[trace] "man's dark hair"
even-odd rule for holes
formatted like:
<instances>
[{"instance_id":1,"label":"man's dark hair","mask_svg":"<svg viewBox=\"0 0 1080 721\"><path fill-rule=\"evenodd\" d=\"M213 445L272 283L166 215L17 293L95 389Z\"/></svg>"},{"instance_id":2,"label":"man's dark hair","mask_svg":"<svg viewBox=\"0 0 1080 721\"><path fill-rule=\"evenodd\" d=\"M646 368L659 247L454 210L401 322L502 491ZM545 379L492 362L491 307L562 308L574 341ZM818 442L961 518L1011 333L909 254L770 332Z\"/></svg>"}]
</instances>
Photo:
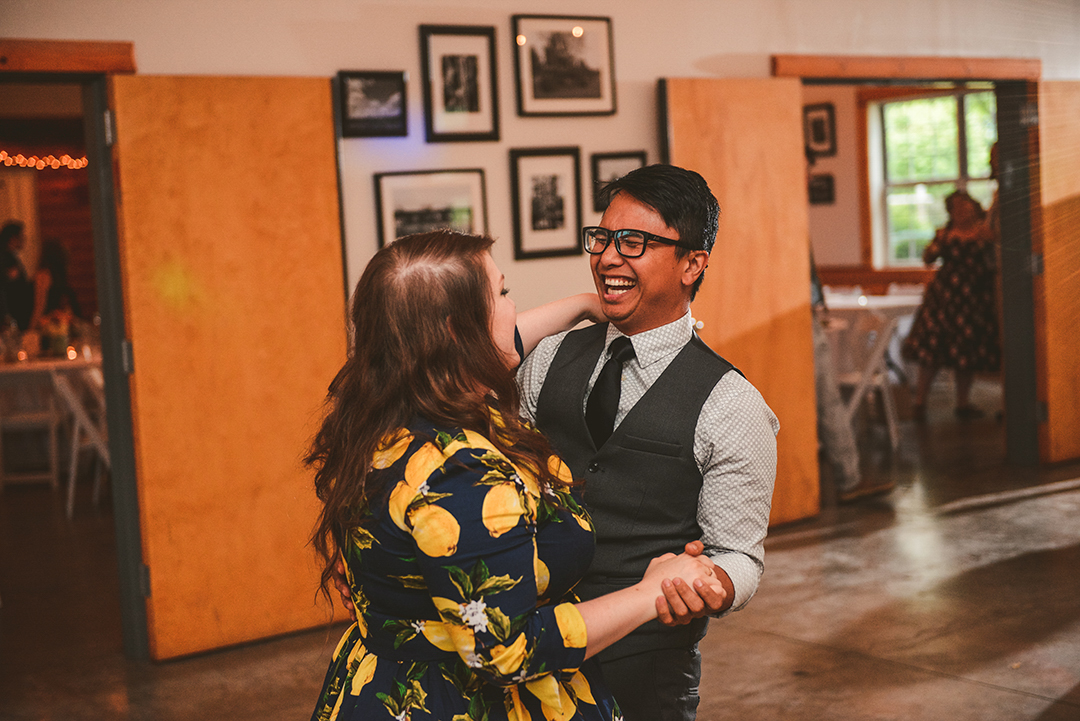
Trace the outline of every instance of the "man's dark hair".
<instances>
[{"instance_id":1,"label":"man's dark hair","mask_svg":"<svg viewBox=\"0 0 1080 721\"><path fill-rule=\"evenodd\" d=\"M665 164L655 164L636 169L604 186L600 191L601 197L606 204L619 193L623 192L655 210L667 225L678 232L680 240L700 250L711 251L716 237L718 227L719 205L703 177L696 172ZM691 300L695 297L704 276L704 271L691 289ZM676 252L681 258L690 251L676 246Z\"/></svg>"},{"instance_id":2,"label":"man's dark hair","mask_svg":"<svg viewBox=\"0 0 1080 721\"><path fill-rule=\"evenodd\" d=\"M19 221L10 221L5 223L0 231L0 247L6 247L10 240L23 234L24 224Z\"/></svg>"}]
</instances>

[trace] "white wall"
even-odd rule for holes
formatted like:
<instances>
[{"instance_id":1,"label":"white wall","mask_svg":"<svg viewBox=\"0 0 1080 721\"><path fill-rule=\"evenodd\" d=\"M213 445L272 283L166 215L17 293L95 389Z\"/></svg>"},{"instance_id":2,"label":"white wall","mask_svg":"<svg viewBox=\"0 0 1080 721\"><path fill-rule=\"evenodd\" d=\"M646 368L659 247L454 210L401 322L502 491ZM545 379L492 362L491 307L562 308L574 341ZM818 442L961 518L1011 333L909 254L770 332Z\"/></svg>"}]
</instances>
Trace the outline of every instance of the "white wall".
<instances>
[{"instance_id":1,"label":"white wall","mask_svg":"<svg viewBox=\"0 0 1080 721\"><path fill-rule=\"evenodd\" d=\"M857 138L857 87L852 85L842 86L804 86L803 95L804 105L824 103L831 103L834 108L836 129L836 155L817 158L811 172L815 174L830 174L834 177L835 202L831 204L810 204L809 209L809 221L811 240L815 261L819 266L840 265L857 265L861 263L861 240Z\"/></svg>"},{"instance_id":2,"label":"white wall","mask_svg":"<svg viewBox=\"0 0 1080 721\"><path fill-rule=\"evenodd\" d=\"M331 0L0 0L0 37L133 41L141 74L302 75L331 77L340 69L408 70L409 137L400 139L348 139L340 146L349 275L354 280L376 247L372 174L379 171L483 166L487 177L490 230L497 237L496 256L521 307L528 307L563 294L592 288L584 257L512 262L508 148L575 144L582 149L583 183L587 183L588 156L594 152L647 149L651 163L657 160L654 90L657 77L700 76L768 76L770 53L975 56L1040 58L1046 79L1080 79L1080 3L1069 0L671 0L664 2L649 0L549 0L531 5L520 0L416 0L412 2ZM514 13L601 15L613 18L619 112L611 118L516 118L509 19ZM501 142L424 144L417 27L422 23L496 26L502 138ZM831 248L818 261L841 256L840 248ZM585 224L597 220L585 204Z\"/></svg>"}]
</instances>

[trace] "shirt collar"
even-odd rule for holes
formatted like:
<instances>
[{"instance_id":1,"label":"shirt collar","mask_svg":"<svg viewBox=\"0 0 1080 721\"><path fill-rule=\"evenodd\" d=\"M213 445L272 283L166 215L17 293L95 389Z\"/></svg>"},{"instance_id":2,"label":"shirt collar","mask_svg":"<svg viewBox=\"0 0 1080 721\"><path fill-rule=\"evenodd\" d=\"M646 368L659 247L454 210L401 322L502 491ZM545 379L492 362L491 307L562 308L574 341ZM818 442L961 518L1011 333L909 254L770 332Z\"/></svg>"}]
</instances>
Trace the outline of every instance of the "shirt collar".
<instances>
[{"instance_id":1,"label":"shirt collar","mask_svg":"<svg viewBox=\"0 0 1080 721\"><path fill-rule=\"evenodd\" d=\"M668 324L630 336L638 365L643 368L678 351L690 341L693 331L693 323L689 309L684 316ZM615 338L626 335L616 328L614 324L609 322L606 335L604 355L606 356L611 343Z\"/></svg>"}]
</instances>

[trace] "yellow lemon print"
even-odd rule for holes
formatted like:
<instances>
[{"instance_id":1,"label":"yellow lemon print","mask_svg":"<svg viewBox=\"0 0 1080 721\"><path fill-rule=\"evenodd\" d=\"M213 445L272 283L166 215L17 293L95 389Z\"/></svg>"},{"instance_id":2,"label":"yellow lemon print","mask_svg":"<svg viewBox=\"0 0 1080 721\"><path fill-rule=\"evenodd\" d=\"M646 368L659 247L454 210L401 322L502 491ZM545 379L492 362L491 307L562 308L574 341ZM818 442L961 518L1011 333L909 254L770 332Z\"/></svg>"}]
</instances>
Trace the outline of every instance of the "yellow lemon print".
<instances>
[{"instance_id":1,"label":"yellow lemon print","mask_svg":"<svg viewBox=\"0 0 1080 721\"><path fill-rule=\"evenodd\" d=\"M581 615L577 608L572 603L564 603L555 607L554 612L557 624L566 648L584 648L587 644L587 632L585 624Z\"/></svg>"},{"instance_id":2,"label":"yellow lemon print","mask_svg":"<svg viewBox=\"0 0 1080 721\"><path fill-rule=\"evenodd\" d=\"M539 485L534 474L516 465L513 466L521 479L526 489L532 497L539 497L540 493ZM531 497L529 501L533 501Z\"/></svg>"},{"instance_id":3,"label":"yellow lemon print","mask_svg":"<svg viewBox=\"0 0 1080 721\"><path fill-rule=\"evenodd\" d=\"M441 557L453 555L457 548L460 531L459 523L450 512L436 505L423 505L410 513L409 517L412 527L412 535L419 549L428 557Z\"/></svg>"},{"instance_id":4,"label":"yellow lemon print","mask_svg":"<svg viewBox=\"0 0 1080 721\"><path fill-rule=\"evenodd\" d=\"M543 597L548 587L550 580L550 573L548 568L544 562L539 559L534 538L534 574L536 582L537 592L537 597Z\"/></svg>"},{"instance_id":5,"label":"yellow lemon print","mask_svg":"<svg viewBox=\"0 0 1080 721\"><path fill-rule=\"evenodd\" d=\"M405 517L408 506L419 494L417 490L404 481L399 481L389 498L389 512L391 519L396 526L404 531L408 531L405 521Z\"/></svg>"},{"instance_id":6,"label":"yellow lemon print","mask_svg":"<svg viewBox=\"0 0 1080 721\"><path fill-rule=\"evenodd\" d=\"M516 526L524 510L517 487L511 481L492 486L485 496L482 508L482 515L483 523L493 538L497 538Z\"/></svg>"},{"instance_id":7,"label":"yellow lemon print","mask_svg":"<svg viewBox=\"0 0 1080 721\"><path fill-rule=\"evenodd\" d=\"M351 695L359 695L363 688L373 677L376 669L377 661L377 656L374 654L366 654L360 662L356 672L351 682L350 691Z\"/></svg>"},{"instance_id":8,"label":"yellow lemon print","mask_svg":"<svg viewBox=\"0 0 1080 721\"><path fill-rule=\"evenodd\" d=\"M516 640L508 647L501 645L494 646L491 650L491 661L502 676L509 676L517 672L521 667L524 661L527 642L524 634L519 634Z\"/></svg>"},{"instance_id":9,"label":"yellow lemon print","mask_svg":"<svg viewBox=\"0 0 1080 721\"><path fill-rule=\"evenodd\" d=\"M571 514L580 527L586 531L592 533L595 531L590 521L587 517L574 513Z\"/></svg>"},{"instance_id":10,"label":"yellow lemon print","mask_svg":"<svg viewBox=\"0 0 1080 721\"><path fill-rule=\"evenodd\" d=\"M433 645L440 650L450 652L455 650L454 644L450 636L444 623L437 621L426 620L424 624L422 631L423 636Z\"/></svg>"},{"instance_id":11,"label":"yellow lemon print","mask_svg":"<svg viewBox=\"0 0 1080 721\"><path fill-rule=\"evenodd\" d=\"M416 489L423 485L434 471L440 468L445 462L446 458L441 450L433 443L429 442L424 445L413 454L407 463L404 477L409 486Z\"/></svg>"},{"instance_id":12,"label":"yellow lemon print","mask_svg":"<svg viewBox=\"0 0 1080 721\"><path fill-rule=\"evenodd\" d=\"M527 688L542 701L541 709L547 721L567 721L575 716L577 710L576 705L564 688L553 676L548 676L526 684ZM542 694L538 693L540 685L546 687ZM551 698L553 694L557 694L557 698Z\"/></svg>"},{"instance_id":13,"label":"yellow lemon print","mask_svg":"<svg viewBox=\"0 0 1080 721\"><path fill-rule=\"evenodd\" d=\"M374 453L371 466L375 469L384 469L389 467L403 456L413 438L412 434L401 429L388 434L382 440Z\"/></svg>"},{"instance_id":14,"label":"yellow lemon print","mask_svg":"<svg viewBox=\"0 0 1080 721\"><path fill-rule=\"evenodd\" d=\"M549 472L564 483L569 484L573 483L573 477L569 467L557 456L553 455L548 458L548 464Z\"/></svg>"},{"instance_id":15,"label":"yellow lemon print","mask_svg":"<svg viewBox=\"0 0 1080 721\"><path fill-rule=\"evenodd\" d=\"M572 678L570 682L570 686L574 691L578 699L586 702L592 705L597 705L588 682L583 673L578 670Z\"/></svg>"}]
</instances>

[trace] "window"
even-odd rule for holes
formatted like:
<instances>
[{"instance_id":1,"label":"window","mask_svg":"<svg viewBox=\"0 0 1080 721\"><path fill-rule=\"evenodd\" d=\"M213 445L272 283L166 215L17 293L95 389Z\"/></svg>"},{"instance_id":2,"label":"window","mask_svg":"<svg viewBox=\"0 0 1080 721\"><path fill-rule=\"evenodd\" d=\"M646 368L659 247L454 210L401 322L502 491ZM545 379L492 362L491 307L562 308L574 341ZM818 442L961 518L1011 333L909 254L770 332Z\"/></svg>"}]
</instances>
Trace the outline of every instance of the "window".
<instances>
[{"instance_id":1,"label":"window","mask_svg":"<svg viewBox=\"0 0 1080 721\"><path fill-rule=\"evenodd\" d=\"M874 264L879 267L921 265L923 250L946 220L943 199L956 189L965 189L986 208L990 206L996 181L990 179L989 152L997 137L995 96L993 90L959 90L911 99L885 101L870 106L870 146L874 228Z\"/></svg>"}]
</instances>

